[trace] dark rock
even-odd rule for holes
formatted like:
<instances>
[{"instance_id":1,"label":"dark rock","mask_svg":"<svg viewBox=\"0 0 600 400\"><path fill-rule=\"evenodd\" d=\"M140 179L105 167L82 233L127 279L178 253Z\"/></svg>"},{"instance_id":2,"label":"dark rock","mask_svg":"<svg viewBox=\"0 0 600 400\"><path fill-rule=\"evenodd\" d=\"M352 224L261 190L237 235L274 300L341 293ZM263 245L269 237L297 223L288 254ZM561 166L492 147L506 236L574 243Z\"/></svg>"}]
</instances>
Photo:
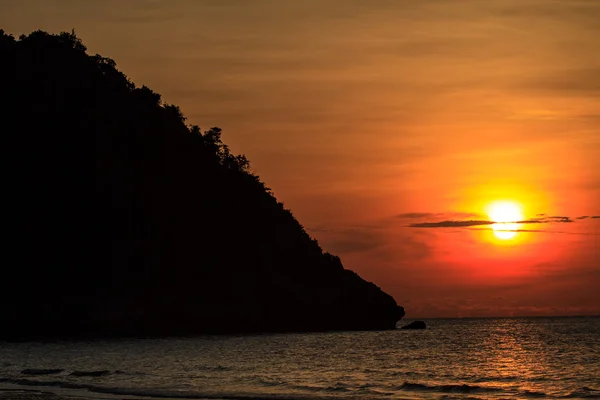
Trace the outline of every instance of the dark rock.
<instances>
[{"instance_id":1,"label":"dark rock","mask_svg":"<svg viewBox=\"0 0 600 400\"><path fill-rule=\"evenodd\" d=\"M47 375L56 374L60 373L64 371L63 369L38 369L32 368L30 369L25 369L21 371L21 374L30 375Z\"/></svg>"},{"instance_id":2,"label":"dark rock","mask_svg":"<svg viewBox=\"0 0 600 400\"><path fill-rule=\"evenodd\" d=\"M0 165L4 210L2 226L9 233L0 258L3 266L0 290L1 339L16 340L42 338L182 335L271 331L294 331L394 329L405 312L390 295L343 266L339 258L323 250L251 169L244 155L233 155L221 139L221 130L216 127L203 132L196 126L188 126L178 107L162 103L160 95L145 87L136 87L108 58L88 55L82 42L72 33L53 35L39 31L17 39L0 31L0 85L2 89Z\"/></svg>"},{"instance_id":3,"label":"dark rock","mask_svg":"<svg viewBox=\"0 0 600 400\"><path fill-rule=\"evenodd\" d=\"M402 329L406 329L410 330L415 329L426 329L426 325L424 321L414 321L400 328Z\"/></svg>"}]
</instances>

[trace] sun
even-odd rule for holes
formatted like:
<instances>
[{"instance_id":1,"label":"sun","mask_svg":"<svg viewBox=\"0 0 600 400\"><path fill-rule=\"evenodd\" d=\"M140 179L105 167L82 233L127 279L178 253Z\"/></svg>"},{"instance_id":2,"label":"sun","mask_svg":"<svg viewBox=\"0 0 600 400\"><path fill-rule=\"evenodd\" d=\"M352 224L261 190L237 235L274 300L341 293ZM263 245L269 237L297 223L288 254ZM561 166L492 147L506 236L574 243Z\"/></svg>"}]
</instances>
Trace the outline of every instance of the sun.
<instances>
[{"instance_id":1,"label":"sun","mask_svg":"<svg viewBox=\"0 0 600 400\"><path fill-rule=\"evenodd\" d=\"M523 214L520 206L518 203L511 201L499 201L489 204L487 212L491 221L493 221L492 228L495 236L500 239L505 240L515 237L520 226L518 222L523 220Z\"/></svg>"}]
</instances>

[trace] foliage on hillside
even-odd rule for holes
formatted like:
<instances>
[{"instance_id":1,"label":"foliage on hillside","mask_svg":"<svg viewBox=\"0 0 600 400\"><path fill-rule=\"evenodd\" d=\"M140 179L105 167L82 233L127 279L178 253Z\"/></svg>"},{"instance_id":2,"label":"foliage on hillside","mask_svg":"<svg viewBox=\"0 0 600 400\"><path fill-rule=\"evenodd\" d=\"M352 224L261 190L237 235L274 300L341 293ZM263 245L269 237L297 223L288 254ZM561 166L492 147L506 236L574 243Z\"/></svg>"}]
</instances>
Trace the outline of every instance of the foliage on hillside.
<instances>
[{"instance_id":1,"label":"foliage on hillside","mask_svg":"<svg viewBox=\"0 0 600 400\"><path fill-rule=\"evenodd\" d=\"M244 155L234 155L221 140L221 130L188 126L178 106L164 103L160 95L145 86L137 87L107 57L88 55L86 47L73 32L54 35L39 31L16 39L0 30L2 106L1 121L5 234L9 237L2 259L5 276L0 284L2 317L14 336L82 334L111 335L330 329L375 329L392 327L403 314L392 298L341 265L339 258L323 251L255 173Z\"/></svg>"}]
</instances>

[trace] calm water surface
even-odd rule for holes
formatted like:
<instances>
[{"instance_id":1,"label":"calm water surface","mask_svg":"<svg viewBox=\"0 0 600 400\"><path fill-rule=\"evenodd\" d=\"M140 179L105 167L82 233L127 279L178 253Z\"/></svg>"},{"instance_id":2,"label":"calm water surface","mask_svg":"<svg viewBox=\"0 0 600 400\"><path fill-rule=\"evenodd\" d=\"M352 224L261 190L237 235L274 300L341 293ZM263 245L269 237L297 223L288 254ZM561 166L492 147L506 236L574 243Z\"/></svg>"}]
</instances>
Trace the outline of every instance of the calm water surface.
<instances>
[{"instance_id":1,"label":"calm water surface","mask_svg":"<svg viewBox=\"0 0 600 400\"><path fill-rule=\"evenodd\" d=\"M430 329L423 331L350 332L240 336L211 336L181 339L144 339L107 341L40 343L0 343L0 375L3 385L14 388L15 383L28 390L45 390L104 398L131 396L170 398L263 399L479 399L550 398L600 398L600 318L574 318L471 319L427 320ZM57 369L56 373L28 375L21 373L26 369ZM86 373L99 376L73 376L74 371Z\"/></svg>"}]
</instances>

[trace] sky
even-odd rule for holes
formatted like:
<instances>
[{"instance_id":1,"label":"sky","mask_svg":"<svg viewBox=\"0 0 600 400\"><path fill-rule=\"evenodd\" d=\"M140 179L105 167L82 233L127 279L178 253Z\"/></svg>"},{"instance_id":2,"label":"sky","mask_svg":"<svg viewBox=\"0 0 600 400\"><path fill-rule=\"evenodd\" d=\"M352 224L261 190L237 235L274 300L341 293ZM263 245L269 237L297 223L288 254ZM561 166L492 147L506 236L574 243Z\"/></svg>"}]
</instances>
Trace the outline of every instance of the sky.
<instances>
[{"instance_id":1,"label":"sky","mask_svg":"<svg viewBox=\"0 0 600 400\"><path fill-rule=\"evenodd\" d=\"M112 58L132 81L162 94L164 102L179 105L191 125L223 128L223 140L236 153L246 154L254 170L324 249L340 256L345 266L378 285L406 308L408 318L541 315L600 315L600 217L600 180L600 1L590 0L297 0L0 0L0 29L18 35L40 29L55 33L74 30L91 52Z\"/></svg>"}]
</instances>

